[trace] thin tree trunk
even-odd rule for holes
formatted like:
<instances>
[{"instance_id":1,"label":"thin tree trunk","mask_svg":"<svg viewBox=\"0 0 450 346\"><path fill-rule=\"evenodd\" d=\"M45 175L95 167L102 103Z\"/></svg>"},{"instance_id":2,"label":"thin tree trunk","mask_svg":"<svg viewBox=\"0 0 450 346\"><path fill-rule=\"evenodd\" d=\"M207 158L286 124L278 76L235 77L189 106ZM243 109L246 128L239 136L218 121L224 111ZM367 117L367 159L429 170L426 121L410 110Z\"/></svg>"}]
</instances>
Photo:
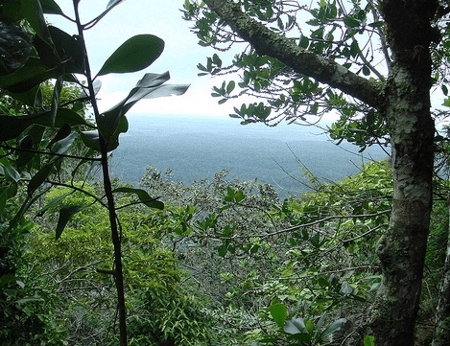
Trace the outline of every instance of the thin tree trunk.
<instances>
[{"instance_id":1,"label":"thin tree trunk","mask_svg":"<svg viewBox=\"0 0 450 346\"><path fill-rule=\"evenodd\" d=\"M114 249L114 268L111 274L113 274L117 293L117 307L119 319L119 346L127 346L127 336L126 313L124 283L122 261L121 238L119 234L115 204L110 177L108 163L108 155L107 144L104 138L99 131L99 140L101 155L101 161L103 177L103 184L107 201L112 240ZM85 55L85 74L87 81L91 103L96 121L100 117L91 74L89 60ZM74 8L79 35L85 46L84 39L84 28L82 27L78 9L79 0L73 0Z\"/></svg>"},{"instance_id":2,"label":"thin tree trunk","mask_svg":"<svg viewBox=\"0 0 450 346\"><path fill-rule=\"evenodd\" d=\"M436 314L435 329L432 346L445 346L450 345L450 218L448 227L449 231L447 242L447 247L444 267L443 271L438 304ZM450 195L448 198L448 208L450 209ZM449 217L450 215L450 210L449 211Z\"/></svg>"},{"instance_id":3,"label":"thin tree trunk","mask_svg":"<svg viewBox=\"0 0 450 346\"><path fill-rule=\"evenodd\" d=\"M379 242L378 251L382 266L383 280L375 302L370 313L370 324L377 346L411 346L414 342L414 328L419 304L432 201L433 148L434 124L430 113L431 61L430 53L431 33L430 17L425 6L435 2L431 0L404 1L400 0L386 0L381 2L380 8L385 18L388 42L395 58L388 84L385 110L390 130L393 159L393 207L388 231Z\"/></svg>"}]
</instances>

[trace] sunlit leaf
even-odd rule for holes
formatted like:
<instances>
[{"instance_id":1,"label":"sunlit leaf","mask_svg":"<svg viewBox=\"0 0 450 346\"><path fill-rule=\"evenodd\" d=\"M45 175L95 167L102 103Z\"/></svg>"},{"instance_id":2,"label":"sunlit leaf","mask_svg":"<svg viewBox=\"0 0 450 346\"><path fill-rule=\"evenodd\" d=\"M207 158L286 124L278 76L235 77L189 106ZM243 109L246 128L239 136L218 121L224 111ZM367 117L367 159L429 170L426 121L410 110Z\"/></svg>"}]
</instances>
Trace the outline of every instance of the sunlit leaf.
<instances>
[{"instance_id":1,"label":"sunlit leaf","mask_svg":"<svg viewBox=\"0 0 450 346\"><path fill-rule=\"evenodd\" d=\"M270 306L269 310L273 318L277 324L280 328L283 328L286 320L287 314L287 309L285 305L283 304L280 303Z\"/></svg>"},{"instance_id":2,"label":"sunlit leaf","mask_svg":"<svg viewBox=\"0 0 450 346\"><path fill-rule=\"evenodd\" d=\"M126 73L139 71L151 65L161 54L164 48L164 41L158 37L153 35L144 34L134 36L126 41L110 56L99 71L98 75L104 75L110 73Z\"/></svg>"}]
</instances>

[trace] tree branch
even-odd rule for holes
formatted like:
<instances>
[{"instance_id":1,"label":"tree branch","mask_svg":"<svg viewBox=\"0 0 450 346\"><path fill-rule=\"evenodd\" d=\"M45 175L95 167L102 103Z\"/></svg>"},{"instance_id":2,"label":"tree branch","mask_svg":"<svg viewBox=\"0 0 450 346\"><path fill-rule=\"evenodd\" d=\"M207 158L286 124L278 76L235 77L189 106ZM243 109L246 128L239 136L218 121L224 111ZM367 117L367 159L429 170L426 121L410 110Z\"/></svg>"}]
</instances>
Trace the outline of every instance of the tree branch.
<instances>
[{"instance_id":1,"label":"tree branch","mask_svg":"<svg viewBox=\"0 0 450 346\"><path fill-rule=\"evenodd\" d=\"M311 77L322 83L338 89L351 96L356 98L370 106L379 110L383 108L384 103L383 90L376 81L372 81L359 76L349 71L348 69L331 59L324 58L314 53L308 51L298 46L293 40L272 31L259 22L250 17L249 15L241 11L240 5L231 1L223 0L204 0L210 9L215 12L235 31L245 40L249 42L258 54L270 56L277 59L298 73Z\"/></svg>"}]
</instances>

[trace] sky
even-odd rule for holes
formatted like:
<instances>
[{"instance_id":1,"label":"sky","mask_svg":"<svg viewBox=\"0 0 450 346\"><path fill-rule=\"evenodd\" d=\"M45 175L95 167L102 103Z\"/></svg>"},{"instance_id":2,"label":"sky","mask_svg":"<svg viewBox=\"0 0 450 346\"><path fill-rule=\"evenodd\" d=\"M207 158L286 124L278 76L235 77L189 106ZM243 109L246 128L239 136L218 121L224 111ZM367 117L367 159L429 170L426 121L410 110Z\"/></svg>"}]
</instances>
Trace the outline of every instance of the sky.
<instances>
[{"instance_id":1,"label":"sky","mask_svg":"<svg viewBox=\"0 0 450 346\"><path fill-rule=\"evenodd\" d=\"M188 29L194 24L182 19L182 7L184 0L149 1L137 0L125 0L111 11L93 28L85 32L85 36L91 68L94 75L100 69L104 62L121 44L134 35L143 34L154 34L165 41L165 49L159 58L150 66L143 71L127 74L112 74L101 77L102 89L98 95L100 111L107 110L125 97L144 73L161 73L169 71L171 76L170 84L191 84L185 95L140 101L130 110L129 114L178 114L193 115L226 116L233 111L233 105L240 105L244 100L229 102L218 106L217 99L210 97L212 85L220 85L222 81L220 77L212 79L210 76L198 77L199 71L196 66L199 62L205 64L206 58L215 53L213 49L199 46L197 36ZM93 1L81 0L80 7L80 15L83 22L88 22L106 9L109 0L97 0ZM74 24L60 16L52 15L47 17L49 23L71 34L76 34L77 30ZM74 18L72 0L56 0L64 13Z\"/></svg>"}]
</instances>

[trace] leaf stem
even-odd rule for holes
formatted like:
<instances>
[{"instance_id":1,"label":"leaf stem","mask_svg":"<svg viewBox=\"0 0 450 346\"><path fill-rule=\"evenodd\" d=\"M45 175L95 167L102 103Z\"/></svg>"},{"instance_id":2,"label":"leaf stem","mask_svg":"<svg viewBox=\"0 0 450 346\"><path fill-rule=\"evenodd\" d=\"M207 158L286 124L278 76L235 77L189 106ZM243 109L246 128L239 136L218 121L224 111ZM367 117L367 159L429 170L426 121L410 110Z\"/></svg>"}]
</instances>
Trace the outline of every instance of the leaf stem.
<instances>
[{"instance_id":1,"label":"leaf stem","mask_svg":"<svg viewBox=\"0 0 450 346\"><path fill-rule=\"evenodd\" d=\"M108 166L108 154L106 141L99 130L99 140L101 152L101 161L103 176L103 183L107 200L112 240L114 248L114 278L117 292L119 320L120 346L127 346L126 310L125 304L124 285L122 263L121 241L118 230L117 218L114 199ZM97 124L100 116L95 96L95 92L87 54L85 49L85 74L87 81L91 103ZM78 6L78 0L73 0L77 26L79 35L83 43L86 48L84 37L84 27L81 23Z\"/></svg>"}]
</instances>

